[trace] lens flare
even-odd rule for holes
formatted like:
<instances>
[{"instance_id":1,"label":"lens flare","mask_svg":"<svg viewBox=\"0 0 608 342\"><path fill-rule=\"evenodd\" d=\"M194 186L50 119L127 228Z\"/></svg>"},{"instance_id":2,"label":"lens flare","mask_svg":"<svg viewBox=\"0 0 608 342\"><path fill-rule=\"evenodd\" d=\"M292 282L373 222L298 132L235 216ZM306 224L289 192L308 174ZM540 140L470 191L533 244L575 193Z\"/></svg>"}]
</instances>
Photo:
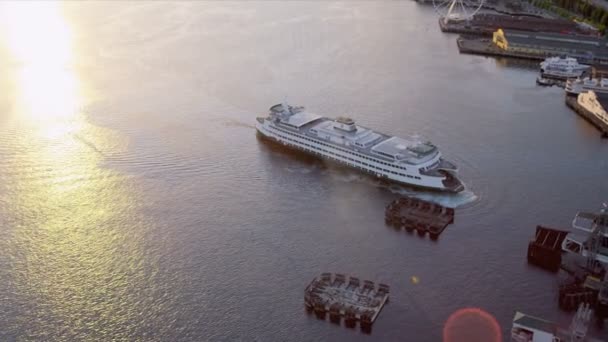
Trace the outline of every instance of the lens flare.
<instances>
[{"instance_id":1,"label":"lens flare","mask_svg":"<svg viewBox=\"0 0 608 342\"><path fill-rule=\"evenodd\" d=\"M500 326L497 321L492 315L481 309L477 308L463 308L450 315L445 324L443 330L443 342L469 342L473 341L496 342L502 342L502 338Z\"/></svg>"}]
</instances>

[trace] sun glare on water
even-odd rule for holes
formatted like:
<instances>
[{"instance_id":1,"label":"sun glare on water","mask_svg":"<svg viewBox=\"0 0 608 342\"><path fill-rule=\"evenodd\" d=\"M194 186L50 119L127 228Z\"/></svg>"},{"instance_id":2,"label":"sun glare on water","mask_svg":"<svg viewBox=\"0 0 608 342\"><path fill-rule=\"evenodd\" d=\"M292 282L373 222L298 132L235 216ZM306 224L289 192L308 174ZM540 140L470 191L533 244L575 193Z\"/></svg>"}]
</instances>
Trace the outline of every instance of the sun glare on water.
<instances>
[{"instance_id":1,"label":"sun glare on water","mask_svg":"<svg viewBox=\"0 0 608 342\"><path fill-rule=\"evenodd\" d=\"M87 341L136 340L140 325L134 322L155 320L155 295L142 297L138 295L154 288L150 276L144 272L152 264L143 257L140 234L146 222L137 209L140 201L136 200L129 179L121 173L100 166L105 160L105 154L119 153L119 133L89 123L86 115L81 112L82 105L90 101L83 85L87 79L76 67L80 57L73 41L74 32L86 32L87 26L73 26L63 14L65 3L55 2L0 2L0 47L1 93L8 102L0 102L8 111L0 116L3 130L0 135L6 155L3 162L10 185L5 204L0 203L0 213L14 218L8 233L13 263L11 283L15 298L24 299L33 306L18 311L14 324L7 329L21 340L78 340ZM6 247L0 253L11 254Z\"/></svg>"},{"instance_id":2,"label":"sun glare on water","mask_svg":"<svg viewBox=\"0 0 608 342\"><path fill-rule=\"evenodd\" d=\"M80 106L78 80L72 69L73 57L72 37L70 29L62 15L60 2L0 2L0 36L8 52L16 94L15 108L21 118L26 118L50 135L56 135L66 131L72 123L66 122L75 117Z\"/></svg>"}]
</instances>

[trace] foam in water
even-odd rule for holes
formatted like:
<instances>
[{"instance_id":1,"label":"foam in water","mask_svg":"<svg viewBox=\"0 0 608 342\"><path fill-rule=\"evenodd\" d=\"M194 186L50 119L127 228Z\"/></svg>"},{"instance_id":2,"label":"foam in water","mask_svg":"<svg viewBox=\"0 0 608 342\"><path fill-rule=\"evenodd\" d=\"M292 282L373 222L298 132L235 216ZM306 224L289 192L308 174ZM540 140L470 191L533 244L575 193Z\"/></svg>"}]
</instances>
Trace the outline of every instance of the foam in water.
<instances>
[{"instance_id":1,"label":"foam in water","mask_svg":"<svg viewBox=\"0 0 608 342\"><path fill-rule=\"evenodd\" d=\"M405 187L397 184L392 184L386 185L377 180L358 173L348 172L329 172L330 177L339 181L348 183L357 182L364 182L374 186L386 187L390 191L395 194L413 197L439 204L445 207L456 208L473 202L477 200L478 196L470 190L466 189L458 193L437 192Z\"/></svg>"},{"instance_id":2,"label":"foam in water","mask_svg":"<svg viewBox=\"0 0 608 342\"><path fill-rule=\"evenodd\" d=\"M451 193L429 192L420 190L404 188L397 185L392 185L387 188L392 192L400 195L414 197L439 204L445 207L456 208L475 201L479 198L470 190L466 189L458 193Z\"/></svg>"}]
</instances>

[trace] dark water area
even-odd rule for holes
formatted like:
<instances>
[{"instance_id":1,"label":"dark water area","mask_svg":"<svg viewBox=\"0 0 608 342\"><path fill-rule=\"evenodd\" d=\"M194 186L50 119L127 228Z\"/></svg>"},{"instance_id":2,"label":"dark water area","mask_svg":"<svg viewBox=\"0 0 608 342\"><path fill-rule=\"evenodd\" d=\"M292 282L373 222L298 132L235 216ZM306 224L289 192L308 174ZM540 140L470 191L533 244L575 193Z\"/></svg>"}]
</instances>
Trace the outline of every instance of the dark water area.
<instances>
[{"instance_id":1,"label":"dark water area","mask_svg":"<svg viewBox=\"0 0 608 342\"><path fill-rule=\"evenodd\" d=\"M506 341L515 310L568 325L572 316L557 309L558 276L527 265L525 251L537 224L567 229L578 210L596 210L608 195L608 142L600 138L597 130L565 107L563 90L535 86L535 65L457 53L456 36L440 33L433 8L412 2L139 2L60 3L61 23L43 16L32 19L43 31L20 35L16 44L10 32L25 30L19 21L4 19L0 51L0 233L0 340L147 341L442 341L447 317L462 308L479 308L494 316ZM256 139L254 123L273 104L286 100L327 116L349 115L363 125L394 135L418 134L433 141L447 158L458 165L467 190L455 196L380 184L364 176L286 153ZM304 311L303 289L320 272L339 272L391 285L391 297L369 335L316 319ZM456 207L456 220L436 242L384 226L384 205L404 193Z\"/></svg>"}]
</instances>

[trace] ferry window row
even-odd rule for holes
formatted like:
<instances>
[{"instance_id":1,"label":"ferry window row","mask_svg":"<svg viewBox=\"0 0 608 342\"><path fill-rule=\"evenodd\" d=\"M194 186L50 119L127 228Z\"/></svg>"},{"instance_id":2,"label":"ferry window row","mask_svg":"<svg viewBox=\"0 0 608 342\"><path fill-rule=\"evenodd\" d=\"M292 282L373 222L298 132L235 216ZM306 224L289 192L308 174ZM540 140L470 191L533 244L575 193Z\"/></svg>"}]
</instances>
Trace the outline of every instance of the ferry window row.
<instances>
[{"instance_id":1,"label":"ferry window row","mask_svg":"<svg viewBox=\"0 0 608 342\"><path fill-rule=\"evenodd\" d=\"M282 132L291 135L296 136L299 138L303 139L325 146L340 150L340 151L357 156L361 158L375 162L384 165L404 170L407 170L406 167L396 165L372 158L366 156L346 149L341 148L332 144L329 144L303 136L286 131L280 130ZM272 125L271 128L276 129Z\"/></svg>"},{"instance_id":2,"label":"ferry window row","mask_svg":"<svg viewBox=\"0 0 608 342\"><path fill-rule=\"evenodd\" d=\"M284 139L307 146L311 152L318 153L313 150L319 150L340 158L329 157L337 161L346 162L341 159L346 159L355 163L361 164L375 169L396 175L399 175L403 177L412 178L420 180L421 178L418 176L414 176L401 173L381 168L352 158L341 155L337 153L305 143L300 142L296 140L285 136L277 132L277 134ZM298 136L298 138L308 140L319 144L328 146L329 147L334 147L304 137ZM364 169L357 165L347 162L348 165L359 168ZM271 129L284 133L294 135L290 133L281 131L272 127Z\"/></svg>"}]
</instances>

